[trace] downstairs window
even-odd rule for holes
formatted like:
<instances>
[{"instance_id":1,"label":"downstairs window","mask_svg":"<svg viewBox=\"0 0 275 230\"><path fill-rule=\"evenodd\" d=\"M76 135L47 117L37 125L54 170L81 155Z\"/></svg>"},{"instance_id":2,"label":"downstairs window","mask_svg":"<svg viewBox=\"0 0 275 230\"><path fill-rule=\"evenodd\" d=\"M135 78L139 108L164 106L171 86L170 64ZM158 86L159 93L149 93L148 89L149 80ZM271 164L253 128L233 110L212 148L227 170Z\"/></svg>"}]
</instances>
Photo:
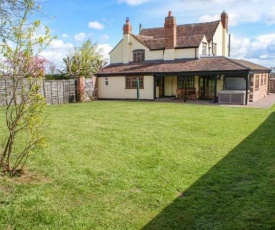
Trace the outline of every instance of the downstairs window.
<instances>
[{"instance_id":1,"label":"downstairs window","mask_svg":"<svg viewBox=\"0 0 275 230\"><path fill-rule=\"evenodd\" d=\"M125 88L128 89L136 89L137 87L137 77L139 80L139 88L143 89L144 87L144 76L138 77L133 76L131 77L125 77Z\"/></svg>"}]
</instances>

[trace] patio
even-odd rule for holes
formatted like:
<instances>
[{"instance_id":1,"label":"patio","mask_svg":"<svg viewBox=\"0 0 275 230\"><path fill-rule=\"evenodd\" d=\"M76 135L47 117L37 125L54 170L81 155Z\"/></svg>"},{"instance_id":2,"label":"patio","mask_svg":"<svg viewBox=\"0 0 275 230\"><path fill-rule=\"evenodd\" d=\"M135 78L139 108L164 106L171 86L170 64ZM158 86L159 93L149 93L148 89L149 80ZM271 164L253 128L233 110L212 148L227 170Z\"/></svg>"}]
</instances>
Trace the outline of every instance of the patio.
<instances>
[{"instance_id":1,"label":"patio","mask_svg":"<svg viewBox=\"0 0 275 230\"><path fill-rule=\"evenodd\" d=\"M171 102L178 103L197 104L209 105L220 106L236 107L253 108L261 108L266 109L270 108L274 103L275 105L275 94L273 93L269 93L267 96L255 102L248 102L248 105L237 105L213 103L213 99L211 100L192 100L188 99L185 103L183 99L175 97L168 97L158 98L154 101L159 102Z\"/></svg>"}]
</instances>

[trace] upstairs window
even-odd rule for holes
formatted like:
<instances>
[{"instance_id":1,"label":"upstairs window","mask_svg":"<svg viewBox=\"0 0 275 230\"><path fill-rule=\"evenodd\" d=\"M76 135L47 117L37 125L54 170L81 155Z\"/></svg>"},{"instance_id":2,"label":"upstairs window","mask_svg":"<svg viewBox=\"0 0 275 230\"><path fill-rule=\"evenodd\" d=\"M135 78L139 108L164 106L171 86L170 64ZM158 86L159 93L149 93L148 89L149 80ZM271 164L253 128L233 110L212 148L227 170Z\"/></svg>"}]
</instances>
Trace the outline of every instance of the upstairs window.
<instances>
[{"instance_id":1,"label":"upstairs window","mask_svg":"<svg viewBox=\"0 0 275 230\"><path fill-rule=\"evenodd\" d=\"M207 44L206 43L202 43L202 53L203 55L207 55Z\"/></svg>"},{"instance_id":2,"label":"upstairs window","mask_svg":"<svg viewBox=\"0 0 275 230\"><path fill-rule=\"evenodd\" d=\"M133 53L133 62L141 62L145 61L145 50L134 50Z\"/></svg>"},{"instance_id":3,"label":"upstairs window","mask_svg":"<svg viewBox=\"0 0 275 230\"><path fill-rule=\"evenodd\" d=\"M215 43L213 43L212 52L213 55L215 56L217 53L217 44Z\"/></svg>"}]
</instances>

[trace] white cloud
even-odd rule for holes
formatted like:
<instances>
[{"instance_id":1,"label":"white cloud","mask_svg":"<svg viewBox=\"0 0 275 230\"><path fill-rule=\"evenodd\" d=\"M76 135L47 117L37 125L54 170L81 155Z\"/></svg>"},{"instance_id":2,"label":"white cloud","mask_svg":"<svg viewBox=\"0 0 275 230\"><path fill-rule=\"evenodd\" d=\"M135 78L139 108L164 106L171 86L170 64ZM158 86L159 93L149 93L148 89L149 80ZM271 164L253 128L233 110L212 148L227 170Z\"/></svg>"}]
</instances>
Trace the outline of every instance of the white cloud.
<instances>
[{"instance_id":1,"label":"white cloud","mask_svg":"<svg viewBox=\"0 0 275 230\"><path fill-rule=\"evenodd\" d=\"M74 35L74 39L77 41L84 41L86 37L86 34L82 32L79 33Z\"/></svg>"},{"instance_id":2,"label":"white cloud","mask_svg":"<svg viewBox=\"0 0 275 230\"><path fill-rule=\"evenodd\" d=\"M98 50L104 58L108 64L110 61L109 53L112 49L112 48L109 44L99 44L98 46Z\"/></svg>"},{"instance_id":3,"label":"white cloud","mask_svg":"<svg viewBox=\"0 0 275 230\"><path fill-rule=\"evenodd\" d=\"M275 24L275 6L273 6L269 9L270 10L266 12L266 23L269 24Z\"/></svg>"},{"instance_id":4,"label":"white cloud","mask_svg":"<svg viewBox=\"0 0 275 230\"><path fill-rule=\"evenodd\" d=\"M63 63L63 58L65 58L68 53L73 49L74 45L71 43L65 43L61 40L59 39L55 39L57 40L53 40L49 46L42 52L41 51L41 56L42 56L48 60L56 65L57 69L62 69ZM110 62L109 53L112 49L112 47L108 44L98 44L98 50L104 58L108 64Z\"/></svg>"},{"instance_id":5,"label":"white cloud","mask_svg":"<svg viewBox=\"0 0 275 230\"><path fill-rule=\"evenodd\" d=\"M230 52L232 57L239 58L239 59L244 58L247 54L250 47L250 39L248 38L242 38L236 37L233 35L231 35L231 45Z\"/></svg>"},{"instance_id":6,"label":"white cloud","mask_svg":"<svg viewBox=\"0 0 275 230\"><path fill-rule=\"evenodd\" d=\"M132 6L140 5L144 3L151 1L149 0L119 0L119 3L125 3Z\"/></svg>"},{"instance_id":7,"label":"white cloud","mask_svg":"<svg viewBox=\"0 0 275 230\"><path fill-rule=\"evenodd\" d=\"M213 21L220 20L221 16L221 12L220 14L208 15L210 14L200 16L198 20L200 22L209 22ZM240 20L240 15L232 13L228 13L229 23L229 27L232 26L234 26L238 24Z\"/></svg>"},{"instance_id":8,"label":"white cloud","mask_svg":"<svg viewBox=\"0 0 275 230\"><path fill-rule=\"evenodd\" d=\"M69 36L65 33L63 33L62 36L64 38L68 38Z\"/></svg>"},{"instance_id":9,"label":"white cloud","mask_svg":"<svg viewBox=\"0 0 275 230\"><path fill-rule=\"evenodd\" d=\"M63 60L63 59L73 47L73 44L69 43L64 43L62 40L58 39L54 39L46 49L42 51L40 55L47 59L49 61L55 64L57 68L61 69L60 68L62 64Z\"/></svg>"},{"instance_id":10,"label":"white cloud","mask_svg":"<svg viewBox=\"0 0 275 230\"><path fill-rule=\"evenodd\" d=\"M55 39L53 40L52 40L49 46L48 47L48 48L55 49L71 49L73 46L73 44L69 43L63 43L65 42L59 39Z\"/></svg>"},{"instance_id":11,"label":"white cloud","mask_svg":"<svg viewBox=\"0 0 275 230\"><path fill-rule=\"evenodd\" d=\"M253 50L266 49L270 46L275 44L275 34L265 34L267 35L262 35L256 38L256 40L251 43L251 49Z\"/></svg>"},{"instance_id":12,"label":"white cloud","mask_svg":"<svg viewBox=\"0 0 275 230\"><path fill-rule=\"evenodd\" d=\"M274 1L270 2L270 0L246 0L244 1L236 0L176 0L172 1L158 0L159 4L152 8L145 9L144 13L149 19L153 19L167 16L168 9L169 11L170 9L177 18L177 20L180 24L187 23L194 23L198 21L198 19L202 22L209 21L218 20L221 12L225 10L229 16L229 26L233 26L238 25L241 23L250 23L257 22L261 21L267 24L275 24L275 5Z\"/></svg>"},{"instance_id":13,"label":"white cloud","mask_svg":"<svg viewBox=\"0 0 275 230\"><path fill-rule=\"evenodd\" d=\"M199 17L198 21L201 22L208 22L215 21L220 19L220 14L210 15L206 14L208 15L203 15L200 17Z\"/></svg>"},{"instance_id":14,"label":"white cloud","mask_svg":"<svg viewBox=\"0 0 275 230\"><path fill-rule=\"evenodd\" d=\"M104 25L100 23L97 21L92 21L88 23L88 27L93 29L102 30L104 29Z\"/></svg>"},{"instance_id":15,"label":"white cloud","mask_svg":"<svg viewBox=\"0 0 275 230\"><path fill-rule=\"evenodd\" d=\"M106 34L105 34L99 38L101 39L99 40L104 41L108 41L110 38L110 36Z\"/></svg>"},{"instance_id":16,"label":"white cloud","mask_svg":"<svg viewBox=\"0 0 275 230\"><path fill-rule=\"evenodd\" d=\"M231 56L235 58L241 59L245 59L265 66L270 67L275 65L274 61L275 57L275 34L265 34L267 35L263 35L259 36L253 40L252 40L248 38L243 38L231 36Z\"/></svg>"}]
</instances>

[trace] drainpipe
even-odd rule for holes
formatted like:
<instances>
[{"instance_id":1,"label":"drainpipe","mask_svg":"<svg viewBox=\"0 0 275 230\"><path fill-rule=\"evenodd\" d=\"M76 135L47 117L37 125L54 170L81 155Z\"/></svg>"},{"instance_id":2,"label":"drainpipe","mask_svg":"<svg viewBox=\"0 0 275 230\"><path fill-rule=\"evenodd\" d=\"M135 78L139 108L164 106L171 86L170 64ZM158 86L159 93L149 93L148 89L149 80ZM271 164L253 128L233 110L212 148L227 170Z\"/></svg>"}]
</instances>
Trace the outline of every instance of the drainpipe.
<instances>
[{"instance_id":1,"label":"drainpipe","mask_svg":"<svg viewBox=\"0 0 275 230\"><path fill-rule=\"evenodd\" d=\"M229 34L229 39L228 52L228 57L230 57L231 47L231 34Z\"/></svg>"},{"instance_id":2,"label":"drainpipe","mask_svg":"<svg viewBox=\"0 0 275 230\"><path fill-rule=\"evenodd\" d=\"M137 92L137 99L139 102L140 98L140 85L139 78L136 78Z\"/></svg>"},{"instance_id":3,"label":"drainpipe","mask_svg":"<svg viewBox=\"0 0 275 230\"><path fill-rule=\"evenodd\" d=\"M154 73L153 76L154 81L153 88L154 86L153 90L154 94L153 96L153 99L156 100L156 77Z\"/></svg>"},{"instance_id":4,"label":"drainpipe","mask_svg":"<svg viewBox=\"0 0 275 230\"><path fill-rule=\"evenodd\" d=\"M217 103L218 102L217 91L217 76L218 75L214 76L215 89L214 96L214 103Z\"/></svg>"},{"instance_id":5,"label":"drainpipe","mask_svg":"<svg viewBox=\"0 0 275 230\"><path fill-rule=\"evenodd\" d=\"M185 91L184 96L184 102L188 101L187 100L187 83L186 82L188 77L189 79L189 76L184 76L184 87Z\"/></svg>"}]
</instances>

